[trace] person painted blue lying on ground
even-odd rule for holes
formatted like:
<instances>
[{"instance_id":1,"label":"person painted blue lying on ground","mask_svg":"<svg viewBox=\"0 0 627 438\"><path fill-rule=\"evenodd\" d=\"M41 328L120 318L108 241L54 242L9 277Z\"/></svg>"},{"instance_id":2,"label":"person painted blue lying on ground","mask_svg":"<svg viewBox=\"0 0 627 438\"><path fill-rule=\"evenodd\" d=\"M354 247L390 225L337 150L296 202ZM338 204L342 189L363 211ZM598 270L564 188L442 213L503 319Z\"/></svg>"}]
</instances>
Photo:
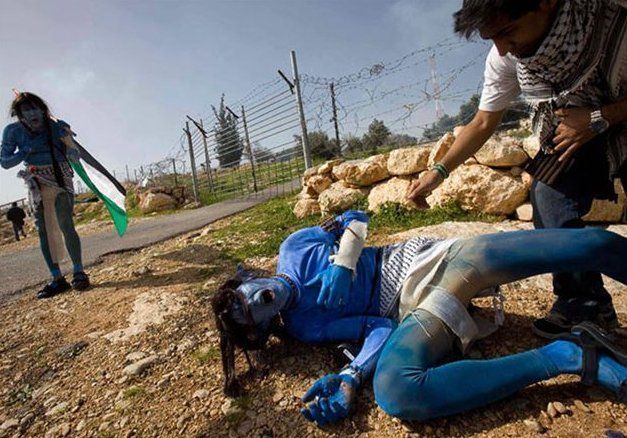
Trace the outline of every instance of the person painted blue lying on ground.
<instances>
[{"instance_id":1,"label":"person painted blue lying on ground","mask_svg":"<svg viewBox=\"0 0 627 438\"><path fill-rule=\"evenodd\" d=\"M491 360L465 360L446 362L456 347L464 351L472 342L494 331L496 324L472 318L467 309L473 297L493 295L499 324L502 320L501 296L495 286L542 273L568 271L599 271L627 285L627 239L614 233L599 229L549 229L491 234L468 239L439 240L420 238L381 248L364 247L368 218L364 212L349 211L318 226L303 229L292 234L281 244L276 275L270 278L257 278L242 270L222 286L211 302L220 334L226 395L236 395L241 389L235 374L235 346L247 351L263 348L270 334L278 330L295 339L307 343L363 342L361 350L344 370L319 379L304 395L303 400L307 405L301 412L307 419L322 425L334 422L349 415L359 388L372 376L376 403L388 413L406 420L424 420L458 413L502 399L531 384L563 374L580 374L585 384L597 383L617 394L623 403L627 397L627 354L611 343L606 333L589 321L573 328L571 333L541 348Z\"/></svg>"},{"instance_id":2,"label":"person painted blue lying on ground","mask_svg":"<svg viewBox=\"0 0 627 438\"><path fill-rule=\"evenodd\" d=\"M29 200L39 235L41 250L53 280L37 293L37 298L48 298L70 289L85 290L90 286L89 278L83 270L80 238L76 232L72 217L74 202L73 173L67 159L78 159L77 151L66 147L63 138L73 135L69 125L65 121L53 119L46 103L37 95L27 92L17 93L10 110L11 115L19 120L4 127L0 152L0 165L7 170L22 163L26 166L17 175L23 178L29 190ZM64 257L63 242L73 263L73 278L70 286L62 274L59 263Z\"/></svg>"}]
</instances>

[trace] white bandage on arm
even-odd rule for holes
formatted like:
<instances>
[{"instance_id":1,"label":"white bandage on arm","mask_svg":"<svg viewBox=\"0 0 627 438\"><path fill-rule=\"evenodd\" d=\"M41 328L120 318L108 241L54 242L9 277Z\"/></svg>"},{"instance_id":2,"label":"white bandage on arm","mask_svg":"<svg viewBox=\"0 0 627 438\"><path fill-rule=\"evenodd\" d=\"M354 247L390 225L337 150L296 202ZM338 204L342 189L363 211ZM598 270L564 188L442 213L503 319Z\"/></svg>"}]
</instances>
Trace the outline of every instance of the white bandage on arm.
<instances>
[{"instance_id":1,"label":"white bandage on arm","mask_svg":"<svg viewBox=\"0 0 627 438\"><path fill-rule=\"evenodd\" d=\"M330 261L336 265L345 267L355 272L358 260L365 243L367 235L367 224L364 222L352 220L346 228L340 240L339 247L337 254L330 256Z\"/></svg>"}]
</instances>

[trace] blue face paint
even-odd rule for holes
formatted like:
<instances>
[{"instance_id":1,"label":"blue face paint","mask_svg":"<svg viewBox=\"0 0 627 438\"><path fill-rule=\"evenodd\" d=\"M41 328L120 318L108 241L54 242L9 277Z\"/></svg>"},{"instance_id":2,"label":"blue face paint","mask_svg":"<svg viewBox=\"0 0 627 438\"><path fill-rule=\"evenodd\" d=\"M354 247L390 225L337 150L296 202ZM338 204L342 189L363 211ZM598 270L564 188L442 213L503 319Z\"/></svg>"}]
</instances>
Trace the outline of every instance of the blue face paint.
<instances>
[{"instance_id":1,"label":"blue face paint","mask_svg":"<svg viewBox=\"0 0 627 438\"><path fill-rule=\"evenodd\" d=\"M242 294L244 304L234 306L233 313L233 317L235 321L241 324L249 324L253 323L262 327L266 327L275 316L292 300L293 296L292 290L285 280L278 278L257 278L243 282L236 290Z\"/></svg>"},{"instance_id":2,"label":"blue face paint","mask_svg":"<svg viewBox=\"0 0 627 438\"><path fill-rule=\"evenodd\" d=\"M44 117L44 113L41 109L32 107L26 107L26 106L22 108L22 119L25 124L31 129L35 131L40 130L43 126Z\"/></svg>"}]
</instances>

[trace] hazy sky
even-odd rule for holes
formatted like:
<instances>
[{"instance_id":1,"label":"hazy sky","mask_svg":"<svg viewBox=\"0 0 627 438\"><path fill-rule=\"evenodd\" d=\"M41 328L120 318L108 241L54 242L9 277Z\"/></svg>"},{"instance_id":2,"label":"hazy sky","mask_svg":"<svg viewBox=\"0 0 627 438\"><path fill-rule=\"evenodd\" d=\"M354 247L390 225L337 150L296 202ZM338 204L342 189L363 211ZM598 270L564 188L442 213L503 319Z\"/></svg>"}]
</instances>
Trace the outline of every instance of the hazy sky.
<instances>
[{"instance_id":1,"label":"hazy sky","mask_svg":"<svg viewBox=\"0 0 627 438\"><path fill-rule=\"evenodd\" d=\"M70 123L82 142L104 165L121 173L125 164L134 167L161 159L178 141L186 114L206 117L212 104L216 104L223 92L234 100L241 98L257 85L276 78L276 70L290 71L289 50L297 50L300 73L322 76L341 76L382 61L390 60L453 35L451 14L461 5L459 0L372 0L140 1L29 1L1 0L0 44L0 121L4 125L11 122L8 113L13 88L35 92L48 101L54 114ZM0 202L6 202L25 195L15 169L0 169ZM479 58L477 65L463 73L456 81L476 87L481 78L483 46L469 44L461 54L468 59ZM424 123L434 120L431 107L424 115ZM457 103L445 104L447 112L456 113Z\"/></svg>"}]
</instances>

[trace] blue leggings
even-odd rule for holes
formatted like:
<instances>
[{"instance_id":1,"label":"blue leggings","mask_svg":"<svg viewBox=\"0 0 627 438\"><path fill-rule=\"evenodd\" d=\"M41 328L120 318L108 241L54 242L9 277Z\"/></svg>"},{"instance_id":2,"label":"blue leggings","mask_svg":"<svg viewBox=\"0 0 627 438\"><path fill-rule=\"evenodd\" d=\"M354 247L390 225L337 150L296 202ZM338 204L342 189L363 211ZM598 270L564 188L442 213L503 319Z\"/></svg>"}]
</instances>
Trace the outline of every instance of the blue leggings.
<instances>
[{"instance_id":1,"label":"blue leggings","mask_svg":"<svg viewBox=\"0 0 627 438\"><path fill-rule=\"evenodd\" d=\"M555 363L537 349L491 360L464 360L447 363L447 358L454 350L455 337L442 321L425 310L417 309L405 318L386 343L378 362L373 384L377 404L389 414L407 420L425 420L454 414L489 404L515 393L531 384L554 377L562 373ZM507 283L531 276L556 271L599 271L623 283L627 283L627 239L608 231L597 229L548 229L489 235L458 241L451 249L438 274L432 283L453 292L464 302L487 287Z\"/></svg>"},{"instance_id":2,"label":"blue leggings","mask_svg":"<svg viewBox=\"0 0 627 438\"><path fill-rule=\"evenodd\" d=\"M66 247L74 266L74 272L82 271L82 262L81 243L73 222L73 208L74 202L73 197L70 193L63 191L56 196L55 203L55 209L60 229L63 234ZM35 212L35 222L37 227L40 243L41 250L46 263L54 279L62 275L58 264L54 263L51 255L46 230L44 216L43 205L40 205Z\"/></svg>"}]
</instances>

